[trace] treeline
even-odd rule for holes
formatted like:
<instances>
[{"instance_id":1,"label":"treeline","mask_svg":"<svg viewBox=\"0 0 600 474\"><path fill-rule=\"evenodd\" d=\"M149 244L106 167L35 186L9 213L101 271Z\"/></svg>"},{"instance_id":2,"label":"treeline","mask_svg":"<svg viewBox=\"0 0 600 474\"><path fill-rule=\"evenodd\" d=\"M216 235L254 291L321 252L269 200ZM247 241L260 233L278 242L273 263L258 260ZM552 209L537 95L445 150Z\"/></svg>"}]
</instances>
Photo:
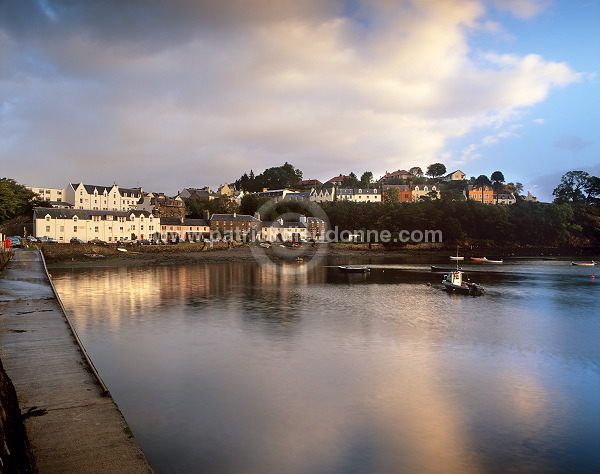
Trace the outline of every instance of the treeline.
<instances>
[{"instance_id":1,"label":"treeline","mask_svg":"<svg viewBox=\"0 0 600 474\"><path fill-rule=\"evenodd\" d=\"M600 243L600 208L580 203L548 204L529 202L522 202L512 205L489 205L474 201L461 201L437 200L411 203L386 203L379 205L341 201L322 203L322 207L329 217L331 227L337 226L339 230L358 231L374 230L380 232L385 230L395 233L406 231L441 230L445 243L484 242L491 244L506 245L535 245L552 246L568 244L581 245Z\"/></svg>"}]
</instances>

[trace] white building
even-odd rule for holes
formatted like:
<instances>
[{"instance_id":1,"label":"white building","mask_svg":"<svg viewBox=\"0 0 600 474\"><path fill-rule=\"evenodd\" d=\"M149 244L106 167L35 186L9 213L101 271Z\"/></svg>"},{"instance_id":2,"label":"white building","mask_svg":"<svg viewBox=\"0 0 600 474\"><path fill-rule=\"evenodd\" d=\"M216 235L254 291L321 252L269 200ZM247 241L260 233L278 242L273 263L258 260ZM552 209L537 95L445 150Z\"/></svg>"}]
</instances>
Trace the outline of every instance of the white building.
<instances>
[{"instance_id":1,"label":"white building","mask_svg":"<svg viewBox=\"0 0 600 474\"><path fill-rule=\"evenodd\" d=\"M93 239L99 239L106 242L114 242L124 240L151 239L160 227L160 220L147 211L132 210L128 211L118 211L44 208L34 208L34 232L36 236L47 236L55 238L58 242L67 243L74 237L86 242Z\"/></svg>"},{"instance_id":2,"label":"white building","mask_svg":"<svg viewBox=\"0 0 600 474\"><path fill-rule=\"evenodd\" d=\"M65 189L34 187L26 186L26 190L27 189L37 194L40 199L47 202L51 203L55 207L68 207L65 198Z\"/></svg>"},{"instance_id":3,"label":"white building","mask_svg":"<svg viewBox=\"0 0 600 474\"><path fill-rule=\"evenodd\" d=\"M355 202L382 202L381 190L378 188L373 189L338 189L336 193L338 200L347 200Z\"/></svg>"},{"instance_id":4,"label":"white building","mask_svg":"<svg viewBox=\"0 0 600 474\"><path fill-rule=\"evenodd\" d=\"M72 204L75 209L83 209L113 211L127 211L131 209L136 209L138 201L143 197L142 188L129 189L125 188L119 188L116 183L111 187L70 183L65 190L64 199L68 203Z\"/></svg>"},{"instance_id":5,"label":"white building","mask_svg":"<svg viewBox=\"0 0 600 474\"><path fill-rule=\"evenodd\" d=\"M453 172L448 174L442 178L443 181L450 182L448 181L465 180L466 178L466 174L460 170L457 170Z\"/></svg>"},{"instance_id":6,"label":"white building","mask_svg":"<svg viewBox=\"0 0 600 474\"><path fill-rule=\"evenodd\" d=\"M309 197L309 201L316 202L329 202L334 201L336 188L332 187L330 188L321 188L318 192L315 188L311 189Z\"/></svg>"},{"instance_id":7,"label":"white building","mask_svg":"<svg viewBox=\"0 0 600 474\"><path fill-rule=\"evenodd\" d=\"M508 204L508 205L517 203L516 202L516 197L511 193L497 193L499 194L494 194L494 201L498 204Z\"/></svg>"}]
</instances>

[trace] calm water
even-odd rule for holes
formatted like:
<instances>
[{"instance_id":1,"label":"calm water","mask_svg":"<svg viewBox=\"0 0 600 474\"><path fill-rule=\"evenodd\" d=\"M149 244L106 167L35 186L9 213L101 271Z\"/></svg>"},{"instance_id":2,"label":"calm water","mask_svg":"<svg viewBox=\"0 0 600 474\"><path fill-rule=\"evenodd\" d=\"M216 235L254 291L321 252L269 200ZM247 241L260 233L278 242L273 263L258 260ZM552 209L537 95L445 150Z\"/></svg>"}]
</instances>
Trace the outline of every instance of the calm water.
<instances>
[{"instance_id":1,"label":"calm water","mask_svg":"<svg viewBox=\"0 0 600 474\"><path fill-rule=\"evenodd\" d=\"M600 472L600 269L570 266L570 261L517 260L500 265L468 265L484 271L470 274L487 289L483 297L452 295L441 290L441 276L430 273L428 265L434 260L364 260L372 266L371 274L341 274L334 265L348 263L339 259L302 273L294 263L274 273L256 264L210 264L129 268L52 269L53 279L81 339L156 472L256 473L377 473Z\"/></svg>"}]
</instances>

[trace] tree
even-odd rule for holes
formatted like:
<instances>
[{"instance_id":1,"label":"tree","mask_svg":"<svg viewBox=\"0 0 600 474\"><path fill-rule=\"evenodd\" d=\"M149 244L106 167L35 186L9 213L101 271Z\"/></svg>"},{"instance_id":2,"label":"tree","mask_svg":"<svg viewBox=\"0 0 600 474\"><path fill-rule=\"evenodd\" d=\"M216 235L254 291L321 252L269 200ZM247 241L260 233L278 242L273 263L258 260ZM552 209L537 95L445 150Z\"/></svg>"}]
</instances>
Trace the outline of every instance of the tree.
<instances>
[{"instance_id":1,"label":"tree","mask_svg":"<svg viewBox=\"0 0 600 474\"><path fill-rule=\"evenodd\" d=\"M427 167L427 170L426 175L432 177L430 178L435 178L444 175L447 171L445 165L441 163L433 163Z\"/></svg>"},{"instance_id":2,"label":"tree","mask_svg":"<svg viewBox=\"0 0 600 474\"><path fill-rule=\"evenodd\" d=\"M417 177L422 177L424 173L420 167L411 167L409 171L410 173Z\"/></svg>"},{"instance_id":3,"label":"tree","mask_svg":"<svg viewBox=\"0 0 600 474\"><path fill-rule=\"evenodd\" d=\"M484 186L491 186L491 182L489 178L485 175L479 175L474 181L474 186L481 187L481 200L483 203L483 198L484 194L483 190Z\"/></svg>"},{"instance_id":4,"label":"tree","mask_svg":"<svg viewBox=\"0 0 600 474\"><path fill-rule=\"evenodd\" d=\"M373 173L369 171L365 171L362 175L360 179L360 183L363 188L369 188L373 180Z\"/></svg>"},{"instance_id":5,"label":"tree","mask_svg":"<svg viewBox=\"0 0 600 474\"><path fill-rule=\"evenodd\" d=\"M39 204L40 200L36 199L36 193L26 189L24 185L18 184L14 179L6 178L0 178L0 223L12 218L26 213L30 211L34 205Z\"/></svg>"},{"instance_id":6,"label":"tree","mask_svg":"<svg viewBox=\"0 0 600 474\"><path fill-rule=\"evenodd\" d=\"M382 196L383 202L388 203L400 202L400 196L401 194L398 188L394 187L389 187L385 189L384 189L382 193Z\"/></svg>"},{"instance_id":7,"label":"tree","mask_svg":"<svg viewBox=\"0 0 600 474\"><path fill-rule=\"evenodd\" d=\"M581 171L569 171L562 176L560 184L554 189L552 194L555 196L554 202L558 204L568 202L586 202L586 197L584 192L589 185L589 180L590 176L587 172Z\"/></svg>"},{"instance_id":8,"label":"tree","mask_svg":"<svg viewBox=\"0 0 600 474\"><path fill-rule=\"evenodd\" d=\"M496 205L498 202L498 194L499 192L500 184L504 182L505 180L503 173L499 171L494 171L496 172L493 172L490 178L493 184L496 195Z\"/></svg>"},{"instance_id":9,"label":"tree","mask_svg":"<svg viewBox=\"0 0 600 474\"><path fill-rule=\"evenodd\" d=\"M600 204L600 178L594 176L590 176L584 190L587 193L586 200L587 203L596 205Z\"/></svg>"},{"instance_id":10,"label":"tree","mask_svg":"<svg viewBox=\"0 0 600 474\"><path fill-rule=\"evenodd\" d=\"M344 178L341 183L341 188L358 188L360 184L360 183L355 173L351 172L348 176L348 177Z\"/></svg>"}]
</instances>

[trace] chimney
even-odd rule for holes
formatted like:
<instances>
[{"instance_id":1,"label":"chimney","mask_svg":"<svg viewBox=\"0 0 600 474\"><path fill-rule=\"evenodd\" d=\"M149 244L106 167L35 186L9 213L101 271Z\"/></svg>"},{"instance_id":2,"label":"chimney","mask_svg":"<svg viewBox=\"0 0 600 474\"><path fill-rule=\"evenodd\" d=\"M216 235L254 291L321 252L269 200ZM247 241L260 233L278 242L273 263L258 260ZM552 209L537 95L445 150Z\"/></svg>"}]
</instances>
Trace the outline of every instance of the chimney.
<instances>
[{"instance_id":1,"label":"chimney","mask_svg":"<svg viewBox=\"0 0 600 474\"><path fill-rule=\"evenodd\" d=\"M210 214L208 210L204 210L204 219L207 221L211 220L210 219Z\"/></svg>"},{"instance_id":2,"label":"chimney","mask_svg":"<svg viewBox=\"0 0 600 474\"><path fill-rule=\"evenodd\" d=\"M233 212L233 218L237 217L236 216L236 212Z\"/></svg>"},{"instance_id":3,"label":"chimney","mask_svg":"<svg viewBox=\"0 0 600 474\"><path fill-rule=\"evenodd\" d=\"M257 212L255 212L254 216L257 220L261 220L260 214L257 210Z\"/></svg>"}]
</instances>

